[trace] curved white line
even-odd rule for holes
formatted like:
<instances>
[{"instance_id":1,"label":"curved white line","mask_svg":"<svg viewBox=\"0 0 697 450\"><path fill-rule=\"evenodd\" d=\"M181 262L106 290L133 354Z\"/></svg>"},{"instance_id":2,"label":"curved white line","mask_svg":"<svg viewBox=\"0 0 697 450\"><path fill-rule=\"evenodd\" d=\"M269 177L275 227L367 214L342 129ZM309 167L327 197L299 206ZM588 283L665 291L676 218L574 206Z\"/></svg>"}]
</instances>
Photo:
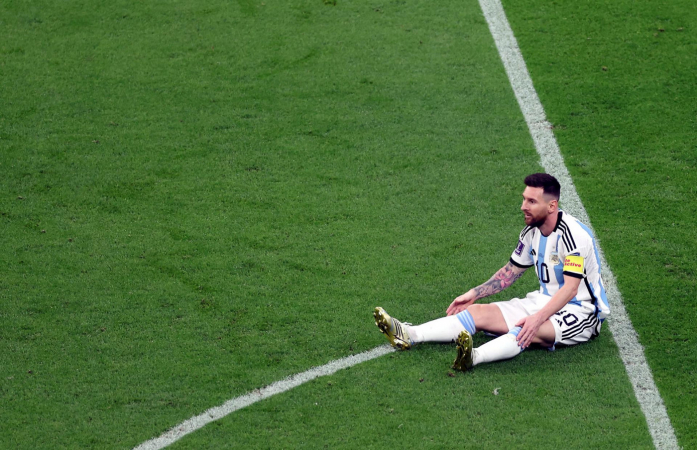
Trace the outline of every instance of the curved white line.
<instances>
[{"instance_id":1,"label":"curved white line","mask_svg":"<svg viewBox=\"0 0 697 450\"><path fill-rule=\"evenodd\" d=\"M565 209L592 228L587 214L565 165L541 103L534 88L522 55L499 0L479 0L482 9L513 89L530 131L544 169L559 180L563 190ZM612 310L611 318L608 323L646 420L656 449L678 449L677 439L645 358L636 333L627 314L613 275L600 249L601 262L605 269L604 280ZM158 437L142 443L134 450L155 450L163 448L210 423L256 402L291 389L319 377L332 374L338 371L395 351L388 344L363 353L340 359L274 383L266 387L232 399L197 416L183 422Z\"/></svg>"},{"instance_id":2,"label":"curved white line","mask_svg":"<svg viewBox=\"0 0 697 450\"><path fill-rule=\"evenodd\" d=\"M183 422L158 437L145 442L134 448L138 450L156 450L161 449L173 443L188 434L201 428L209 423L225 417L231 413L274 395L285 392L307 382L323 376L330 375L338 371L396 351L388 345L383 345L372 350L333 361L319 367L313 368L262 388L232 399L219 406L211 408L201 414Z\"/></svg>"}]
</instances>

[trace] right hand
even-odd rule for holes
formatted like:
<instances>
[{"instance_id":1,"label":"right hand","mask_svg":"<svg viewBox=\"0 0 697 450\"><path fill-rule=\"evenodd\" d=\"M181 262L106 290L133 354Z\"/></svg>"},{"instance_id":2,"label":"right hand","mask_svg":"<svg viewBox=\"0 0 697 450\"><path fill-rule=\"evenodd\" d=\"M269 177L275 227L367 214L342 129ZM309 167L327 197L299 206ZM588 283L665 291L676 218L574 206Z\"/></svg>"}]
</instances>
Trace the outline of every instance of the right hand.
<instances>
[{"instance_id":1,"label":"right hand","mask_svg":"<svg viewBox=\"0 0 697 450\"><path fill-rule=\"evenodd\" d=\"M465 309L476 301L473 290L471 290L466 293L459 296L451 303L446 312L448 316L456 314L465 310Z\"/></svg>"}]
</instances>

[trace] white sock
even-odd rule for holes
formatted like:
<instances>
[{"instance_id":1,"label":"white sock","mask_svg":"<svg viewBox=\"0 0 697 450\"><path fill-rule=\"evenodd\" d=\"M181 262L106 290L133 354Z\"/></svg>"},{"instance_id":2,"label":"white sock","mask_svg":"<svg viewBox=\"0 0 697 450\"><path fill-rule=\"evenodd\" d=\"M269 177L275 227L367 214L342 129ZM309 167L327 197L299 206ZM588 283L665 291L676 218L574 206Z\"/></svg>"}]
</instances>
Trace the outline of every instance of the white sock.
<instances>
[{"instance_id":1,"label":"white sock","mask_svg":"<svg viewBox=\"0 0 697 450\"><path fill-rule=\"evenodd\" d=\"M416 326L410 326L407 330L411 339L415 344L425 342L448 343L454 342L457 338L460 332L465 329L460 320L454 315L441 318Z\"/></svg>"},{"instance_id":2,"label":"white sock","mask_svg":"<svg viewBox=\"0 0 697 450\"><path fill-rule=\"evenodd\" d=\"M487 363L515 357L523 351L519 346L516 339L516 334L508 333L488 342L480 347L473 349L473 366L483 363Z\"/></svg>"}]
</instances>

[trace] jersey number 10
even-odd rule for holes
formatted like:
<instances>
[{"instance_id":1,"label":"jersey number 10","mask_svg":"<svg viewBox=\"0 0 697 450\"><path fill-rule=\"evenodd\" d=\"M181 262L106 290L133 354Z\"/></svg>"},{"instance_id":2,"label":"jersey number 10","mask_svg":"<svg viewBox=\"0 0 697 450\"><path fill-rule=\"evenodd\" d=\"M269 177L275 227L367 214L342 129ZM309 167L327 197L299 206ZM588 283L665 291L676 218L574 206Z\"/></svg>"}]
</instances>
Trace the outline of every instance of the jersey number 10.
<instances>
[{"instance_id":1,"label":"jersey number 10","mask_svg":"<svg viewBox=\"0 0 697 450\"><path fill-rule=\"evenodd\" d=\"M546 263L542 263L539 268L538 271L539 278L541 282L546 284L550 282L548 267Z\"/></svg>"}]
</instances>

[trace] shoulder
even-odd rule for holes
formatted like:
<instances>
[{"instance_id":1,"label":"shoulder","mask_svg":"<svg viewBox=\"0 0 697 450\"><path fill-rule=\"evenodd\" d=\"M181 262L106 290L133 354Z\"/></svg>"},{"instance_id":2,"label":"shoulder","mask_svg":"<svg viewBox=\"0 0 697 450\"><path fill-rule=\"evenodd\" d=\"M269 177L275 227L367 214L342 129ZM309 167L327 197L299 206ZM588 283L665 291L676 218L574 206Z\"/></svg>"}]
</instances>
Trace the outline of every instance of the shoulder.
<instances>
[{"instance_id":1,"label":"shoulder","mask_svg":"<svg viewBox=\"0 0 697 450\"><path fill-rule=\"evenodd\" d=\"M534 234L535 227L527 226L520 232L519 239L522 241L527 237L531 238Z\"/></svg>"},{"instance_id":2,"label":"shoulder","mask_svg":"<svg viewBox=\"0 0 697 450\"><path fill-rule=\"evenodd\" d=\"M569 253L573 252L582 247L592 246L594 237L591 229L574 217L564 212L558 224L557 231L560 235L565 247L565 250Z\"/></svg>"}]
</instances>

